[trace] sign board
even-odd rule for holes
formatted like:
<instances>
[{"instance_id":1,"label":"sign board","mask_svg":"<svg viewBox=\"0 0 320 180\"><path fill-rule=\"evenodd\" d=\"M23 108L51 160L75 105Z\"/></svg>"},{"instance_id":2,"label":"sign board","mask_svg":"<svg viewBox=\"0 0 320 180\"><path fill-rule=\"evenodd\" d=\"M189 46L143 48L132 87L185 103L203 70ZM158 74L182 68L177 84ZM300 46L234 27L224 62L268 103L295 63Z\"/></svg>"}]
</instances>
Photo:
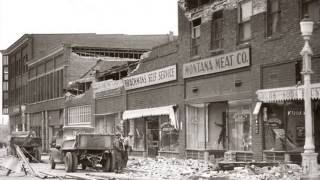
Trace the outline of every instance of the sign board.
<instances>
[{"instance_id":1,"label":"sign board","mask_svg":"<svg viewBox=\"0 0 320 180\"><path fill-rule=\"evenodd\" d=\"M164 68L137 75L129 77L123 79L125 90L127 90L139 88L147 86L149 86L166 82L172 81L177 79L177 74L176 65L172 65Z\"/></svg>"},{"instance_id":2,"label":"sign board","mask_svg":"<svg viewBox=\"0 0 320 180\"><path fill-rule=\"evenodd\" d=\"M250 66L250 53L249 48L245 48L247 49L242 49L237 51L221 55L208 58L201 60L188 63L187 63L183 65L183 78L188 78L203 75L221 72L244 67Z\"/></svg>"},{"instance_id":3,"label":"sign board","mask_svg":"<svg viewBox=\"0 0 320 180\"><path fill-rule=\"evenodd\" d=\"M108 80L104 81L96 82L92 83L94 93L96 93L110 90L120 88L123 86L123 82L120 80Z\"/></svg>"}]
</instances>

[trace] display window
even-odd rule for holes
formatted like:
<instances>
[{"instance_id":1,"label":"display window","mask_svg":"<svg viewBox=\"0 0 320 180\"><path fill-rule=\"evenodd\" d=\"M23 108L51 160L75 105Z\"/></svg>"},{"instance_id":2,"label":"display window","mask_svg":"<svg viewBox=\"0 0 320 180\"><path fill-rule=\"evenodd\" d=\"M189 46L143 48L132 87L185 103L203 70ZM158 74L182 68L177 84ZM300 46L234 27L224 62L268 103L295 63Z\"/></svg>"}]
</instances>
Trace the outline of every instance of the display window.
<instances>
[{"instance_id":1,"label":"display window","mask_svg":"<svg viewBox=\"0 0 320 180\"><path fill-rule=\"evenodd\" d=\"M284 151L303 151L305 126L304 123L304 110L302 101L291 101L293 102L270 103L263 105L263 114L262 116L263 120L264 136L265 150Z\"/></svg>"},{"instance_id":2,"label":"display window","mask_svg":"<svg viewBox=\"0 0 320 180\"><path fill-rule=\"evenodd\" d=\"M145 126L145 122L143 118L137 118L139 119L135 119L135 121L130 121L134 123L134 139L133 150L140 151L144 151L145 149L145 131L146 133Z\"/></svg>"},{"instance_id":3,"label":"display window","mask_svg":"<svg viewBox=\"0 0 320 180\"><path fill-rule=\"evenodd\" d=\"M160 116L154 116L139 118L134 119L126 121L125 126L128 135L133 135L133 150L138 151L149 151L147 152L154 155L159 153L157 151L178 151L179 144L178 141L179 135L179 131L172 126L168 115L162 115Z\"/></svg>"},{"instance_id":4,"label":"display window","mask_svg":"<svg viewBox=\"0 0 320 180\"><path fill-rule=\"evenodd\" d=\"M207 106L204 104L188 104L186 108L187 112L186 116L187 120L187 139L186 137L187 143L187 148L190 149L204 149L205 147L205 120L206 114L205 114Z\"/></svg>"},{"instance_id":5,"label":"display window","mask_svg":"<svg viewBox=\"0 0 320 180\"><path fill-rule=\"evenodd\" d=\"M187 145L188 149L192 149L221 150L227 148L226 144L227 144L226 130L227 126L226 121L226 114L228 107L227 102L213 102L215 103L193 104L189 104L187 107Z\"/></svg>"},{"instance_id":6,"label":"display window","mask_svg":"<svg viewBox=\"0 0 320 180\"><path fill-rule=\"evenodd\" d=\"M250 100L246 100L244 101L232 101L228 102L228 127L229 145L229 149L231 150L246 151L251 151L252 149L252 137L251 133L252 121L252 113L251 106L252 102Z\"/></svg>"},{"instance_id":7,"label":"display window","mask_svg":"<svg viewBox=\"0 0 320 180\"><path fill-rule=\"evenodd\" d=\"M159 117L160 121L160 143L160 151L178 151L179 144L178 141L179 135L179 131L173 127L170 123L168 116L161 116Z\"/></svg>"}]
</instances>

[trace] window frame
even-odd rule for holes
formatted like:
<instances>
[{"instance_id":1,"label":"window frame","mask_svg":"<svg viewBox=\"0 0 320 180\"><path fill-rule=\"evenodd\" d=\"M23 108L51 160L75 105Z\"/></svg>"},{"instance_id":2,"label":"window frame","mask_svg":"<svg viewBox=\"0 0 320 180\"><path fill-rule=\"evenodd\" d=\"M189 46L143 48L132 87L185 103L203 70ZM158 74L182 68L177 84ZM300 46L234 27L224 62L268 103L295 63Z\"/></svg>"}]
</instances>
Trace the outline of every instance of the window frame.
<instances>
[{"instance_id":1,"label":"window frame","mask_svg":"<svg viewBox=\"0 0 320 180\"><path fill-rule=\"evenodd\" d=\"M212 14L211 31L211 40L210 49L212 50L216 50L223 49L223 39L224 41L223 32L223 24L224 20L223 15L223 10L218 10L220 11L215 12ZM219 24L218 25L218 26L215 25ZM218 45L215 44L217 43ZM220 28L219 26L220 24ZM219 22L220 21L222 22Z\"/></svg>"},{"instance_id":2,"label":"window frame","mask_svg":"<svg viewBox=\"0 0 320 180\"><path fill-rule=\"evenodd\" d=\"M252 38L252 33L251 18L253 15L252 0L244 0L238 3L238 22L237 26L238 36L238 43L246 42ZM245 19L243 21L242 14L242 5L250 2L251 4L251 15ZM250 26L250 37L246 38L242 37L244 33L243 34L244 30L242 30L244 26L244 24L249 24Z\"/></svg>"},{"instance_id":3,"label":"window frame","mask_svg":"<svg viewBox=\"0 0 320 180\"><path fill-rule=\"evenodd\" d=\"M266 37L269 37L275 34L280 33L281 29L281 22L280 24L281 18L281 5L280 0L267 0L267 4L266 19ZM274 32L273 28L274 20L274 15L277 16L276 30ZM273 10L272 7L272 2L275 1L276 1L278 9L277 10Z\"/></svg>"},{"instance_id":4,"label":"window frame","mask_svg":"<svg viewBox=\"0 0 320 180\"><path fill-rule=\"evenodd\" d=\"M193 57L199 55L200 40L201 34L201 25L202 21L200 16L199 18L196 18L191 21L191 49L190 53L191 57ZM200 22L197 22L198 21Z\"/></svg>"}]
</instances>

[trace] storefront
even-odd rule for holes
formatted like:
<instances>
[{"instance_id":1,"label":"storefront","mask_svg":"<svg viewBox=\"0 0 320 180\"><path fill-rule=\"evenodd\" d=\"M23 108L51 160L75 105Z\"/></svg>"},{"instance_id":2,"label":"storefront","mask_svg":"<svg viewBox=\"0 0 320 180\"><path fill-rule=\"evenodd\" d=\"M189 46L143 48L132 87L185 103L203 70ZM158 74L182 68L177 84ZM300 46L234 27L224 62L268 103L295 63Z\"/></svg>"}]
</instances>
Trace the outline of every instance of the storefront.
<instances>
[{"instance_id":1,"label":"storefront","mask_svg":"<svg viewBox=\"0 0 320 180\"><path fill-rule=\"evenodd\" d=\"M133 110L128 110L123 113L123 119L128 121L128 134L133 136L134 141L133 150L136 151L144 152L146 156L154 157L160 154L158 153L169 151L178 152L178 139L179 135L178 133L179 127L178 127L176 106L172 105L170 106L166 106L153 108Z\"/></svg>"},{"instance_id":2,"label":"storefront","mask_svg":"<svg viewBox=\"0 0 320 180\"><path fill-rule=\"evenodd\" d=\"M257 90L258 99L263 102L260 112L263 125L264 152L263 150L264 160L282 160L291 161L297 163L301 163L301 154L303 150L305 138L304 110L303 91L303 86L294 86L290 87L269 89ZM312 115L314 122L315 149L319 154L320 146L319 140L320 136L320 123L318 120L320 116L320 84L312 84Z\"/></svg>"},{"instance_id":3,"label":"storefront","mask_svg":"<svg viewBox=\"0 0 320 180\"><path fill-rule=\"evenodd\" d=\"M253 106L250 76L250 49L246 48L240 50L187 63L183 67L183 78L185 79L186 105L186 136L187 158L207 159L212 157L217 158L221 158L225 156L225 152L229 151L234 159L232 160L247 161L252 160L253 155L252 148L252 136L253 116L252 112Z\"/></svg>"},{"instance_id":4,"label":"storefront","mask_svg":"<svg viewBox=\"0 0 320 180\"><path fill-rule=\"evenodd\" d=\"M123 84L122 80L105 80L107 81L95 82L92 84L94 96L94 103L95 109L94 113L95 133L111 134L115 134L115 125L121 125L122 121L121 120L122 113L125 107L125 102Z\"/></svg>"},{"instance_id":5,"label":"storefront","mask_svg":"<svg viewBox=\"0 0 320 180\"><path fill-rule=\"evenodd\" d=\"M252 124L252 103L250 99L241 100L220 102L216 102L197 104L188 104L186 107L187 117L186 115L187 123L186 127L187 129L187 149L189 152L190 157L197 158L193 155L196 151L204 153L202 154L197 153L196 156L200 156L200 158L209 158L203 156L214 155L216 158L224 156L224 152L229 150L236 151L248 151L248 156L251 156L252 144L252 138L251 134Z\"/></svg>"},{"instance_id":6,"label":"storefront","mask_svg":"<svg viewBox=\"0 0 320 180\"><path fill-rule=\"evenodd\" d=\"M131 155L145 156L154 157L158 155L170 157L179 157L179 143L181 128L181 121L179 121L180 113L183 113L180 106L183 101L182 87L177 85L177 65L172 65L163 68L132 76L123 79L126 92L127 108L124 112L122 117L125 125L125 130L127 134L133 136L133 151Z\"/></svg>"}]
</instances>

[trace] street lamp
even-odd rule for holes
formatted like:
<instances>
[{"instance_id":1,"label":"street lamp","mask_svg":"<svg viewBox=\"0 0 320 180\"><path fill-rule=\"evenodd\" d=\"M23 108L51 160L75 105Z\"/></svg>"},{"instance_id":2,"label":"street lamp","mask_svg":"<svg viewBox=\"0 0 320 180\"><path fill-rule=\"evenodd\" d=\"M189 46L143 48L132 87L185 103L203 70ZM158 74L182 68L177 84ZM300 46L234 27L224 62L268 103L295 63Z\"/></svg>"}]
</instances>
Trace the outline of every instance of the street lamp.
<instances>
[{"instance_id":1,"label":"street lamp","mask_svg":"<svg viewBox=\"0 0 320 180\"><path fill-rule=\"evenodd\" d=\"M302 36L304 40L304 46L300 53L303 59L303 68L301 73L304 78L304 99L305 121L305 140L304 151L302 154L302 161L303 175L310 177L316 175L318 167L317 160L317 153L315 153L315 148L313 134L313 127L311 99L311 94L310 79L312 72L311 66L311 62L312 50L309 44L310 38L312 34L313 30L313 21L307 17L300 22L300 27Z\"/></svg>"}]
</instances>

